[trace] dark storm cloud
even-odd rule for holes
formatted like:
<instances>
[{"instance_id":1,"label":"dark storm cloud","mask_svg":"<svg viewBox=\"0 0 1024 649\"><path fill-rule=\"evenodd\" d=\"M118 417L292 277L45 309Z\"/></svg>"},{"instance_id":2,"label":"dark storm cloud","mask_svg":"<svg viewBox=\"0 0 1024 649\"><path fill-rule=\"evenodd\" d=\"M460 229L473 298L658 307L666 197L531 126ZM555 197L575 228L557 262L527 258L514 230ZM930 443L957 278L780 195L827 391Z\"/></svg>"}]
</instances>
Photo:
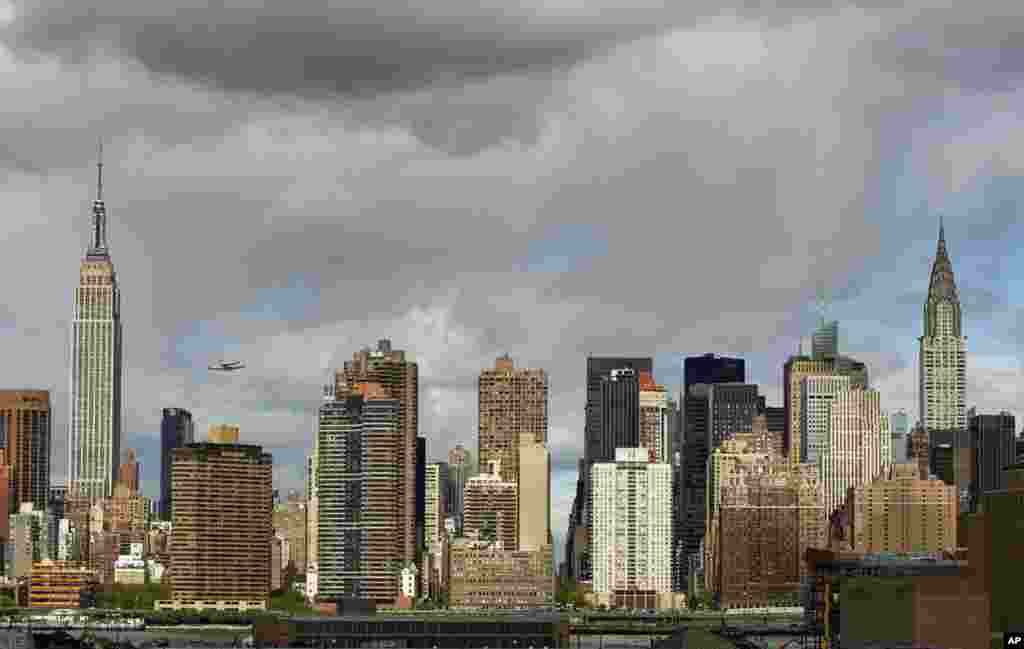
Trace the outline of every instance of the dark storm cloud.
<instances>
[{"instance_id":1,"label":"dark storm cloud","mask_svg":"<svg viewBox=\"0 0 1024 649\"><path fill-rule=\"evenodd\" d=\"M687 28L719 16L732 16L774 27L851 6L882 6L874 2L782 2L764 10L749 2L641 3L585 2L572 9L545 8L542 3L498 3L489 6L467 0L444 0L420 3L394 0L332 2L297 0L282 4L247 1L138 3L127 0L14 0L14 21L0 35L21 56L54 55L65 61L84 62L100 51L136 61L157 76L172 77L233 93L324 101L338 111L376 124L384 119L408 129L429 146L453 155L470 155L507 140L530 146L542 130L536 104L543 104L543 79L624 43L679 28ZM466 99L465 87L516 74L539 78L541 85L523 89L507 101ZM410 103L402 95L419 90L421 101ZM390 106L382 108L376 100L383 97Z\"/></svg>"},{"instance_id":2,"label":"dark storm cloud","mask_svg":"<svg viewBox=\"0 0 1024 649\"><path fill-rule=\"evenodd\" d=\"M536 69L549 69L578 62L615 44L682 26L690 26L705 18L731 14L775 24L830 11L833 7L883 5L875 2L781 2L762 10L747 2L686 3L685 8L669 2L611 3L603 1L584 3L576 9L549 9L529 3L497 3L485 5L467 0L443 0L427 3L387 0L372 2L294 0L286 4L245 1L140 3L127 0L15 0L15 18L4 39L20 50L57 54L68 60L83 60L96 48L109 48L137 60L153 71L212 84L229 90L322 96L363 97Z\"/></svg>"}]
</instances>

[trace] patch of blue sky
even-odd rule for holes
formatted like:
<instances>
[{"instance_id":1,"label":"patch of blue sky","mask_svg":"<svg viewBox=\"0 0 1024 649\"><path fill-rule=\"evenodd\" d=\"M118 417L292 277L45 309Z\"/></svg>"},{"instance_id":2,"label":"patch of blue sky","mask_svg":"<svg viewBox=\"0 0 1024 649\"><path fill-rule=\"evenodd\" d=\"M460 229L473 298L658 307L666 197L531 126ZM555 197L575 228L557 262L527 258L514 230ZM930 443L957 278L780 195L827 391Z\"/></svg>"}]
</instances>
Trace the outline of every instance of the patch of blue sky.
<instances>
[{"instance_id":1,"label":"patch of blue sky","mask_svg":"<svg viewBox=\"0 0 1024 649\"><path fill-rule=\"evenodd\" d=\"M526 254L518 265L520 271L527 272L556 274L586 271L593 260L605 256L609 253L609 244L606 232L600 227L584 223L573 223L548 227L543 236L529 243Z\"/></svg>"}]
</instances>

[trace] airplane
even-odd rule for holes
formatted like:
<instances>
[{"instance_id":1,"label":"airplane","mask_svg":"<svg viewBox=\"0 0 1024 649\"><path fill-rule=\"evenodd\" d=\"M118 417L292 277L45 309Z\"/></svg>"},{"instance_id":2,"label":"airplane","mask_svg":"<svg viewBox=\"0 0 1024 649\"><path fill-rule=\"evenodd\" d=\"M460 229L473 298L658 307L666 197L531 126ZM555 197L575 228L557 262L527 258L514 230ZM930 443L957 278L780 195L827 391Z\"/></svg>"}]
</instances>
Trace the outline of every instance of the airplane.
<instances>
[{"instance_id":1,"label":"airplane","mask_svg":"<svg viewBox=\"0 0 1024 649\"><path fill-rule=\"evenodd\" d=\"M243 368L246 366L238 361L227 362L222 360L218 363L207 368L212 371L223 371L228 372L238 370Z\"/></svg>"}]
</instances>

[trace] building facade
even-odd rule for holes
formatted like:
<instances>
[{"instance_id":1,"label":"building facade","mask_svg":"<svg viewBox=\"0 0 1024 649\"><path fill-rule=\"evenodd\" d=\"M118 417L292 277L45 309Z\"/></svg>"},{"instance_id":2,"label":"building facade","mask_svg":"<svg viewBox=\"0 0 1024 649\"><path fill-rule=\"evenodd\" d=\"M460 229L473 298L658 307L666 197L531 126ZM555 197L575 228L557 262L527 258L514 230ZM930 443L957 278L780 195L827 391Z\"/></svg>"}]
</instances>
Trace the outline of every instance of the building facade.
<instances>
[{"instance_id":1,"label":"building facade","mask_svg":"<svg viewBox=\"0 0 1024 649\"><path fill-rule=\"evenodd\" d=\"M162 412L161 427L161 469L159 514L161 519L167 521L171 520L172 500L171 470L173 462L173 453L175 449L184 447L195 442L193 417L189 411L179 408L164 408Z\"/></svg>"},{"instance_id":2,"label":"building facade","mask_svg":"<svg viewBox=\"0 0 1024 649\"><path fill-rule=\"evenodd\" d=\"M544 444L536 441L530 433L522 433L518 450L520 481L518 485L518 549L523 550L537 550L552 543L550 522L551 514L551 480L550 453Z\"/></svg>"},{"instance_id":3,"label":"building facade","mask_svg":"<svg viewBox=\"0 0 1024 649\"><path fill-rule=\"evenodd\" d=\"M952 551L956 548L958 501L956 488L937 479L921 480L914 464L899 464L892 466L888 474L849 490L846 502L849 529L846 537L850 542L849 549L866 553L922 553Z\"/></svg>"},{"instance_id":4,"label":"building facade","mask_svg":"<svg viewBox=\"0 0 1024 649\"><path fill-rule=\"evenodd\" d=\"M320 598L333 599L341 597L373 600L378 603L390 605L398 599L399 571L411 562L404 560L404 539L396 538L395 531L400 525L399 501L395 498L403 477L395 456L402 453L401 404L380 383L357 383L347 387L349 394L339 393L336 400L325 402L321 405L317 447L318 473L317 589Z\"/></svg>"},{"instance_id":5,"label":"building facade","mask_svg":"<svg viewBox=\"0 0 1024 649\"><path fill-rule=\"evenodd\" d=\"M673 432L670 428L670 414L668 392L663 386L656 384L650 373L640 372L639 412L639 435L638 446L649 449L652 455L652 460L659 463L671 463L671 454L673 450Z\"/></svg>"},{"instance_id":6,"label":"building facade","mask_svg":"<svg viewBox=\"0 0 1024 649\"><path fill-rule=\"evenodd\" d=\"M478 433L478 457L482 467L494 460L500 461L503 480L519 483L518 468L518 449L522 435L529 432L538 443L546 443L548 428L548 374L542 369L515 368L513 360L506 355L497 359L494 368L482 371L478 381L479 428Z\"/></svg>"},{"instance_id":7,"label":"building facade","mask_svg":"<svg viewBox=\"0 0 1024 649\"><path fill-rule=\"evenodd\" d=\"M5 464L9 465L8 497L5 505L9 512L17 512L22 502L31 502L36 509L42 510L47 508L49 501L50 477L50 460L52 437L52 420L49 390L0 390L0 445L5 451Z\"/></svg>"},{"instance_id":8,"label":"building facade","mask_svg":"<svg viewBox=\"0 0 1024 649\"><path fill-rule=\"evenodd\" d=\"M672 480L670 464L650 463L649 450L640 448L616 449L616 463L597 463L592 468L593 499L593 592L625 596L629 593L648 592L658 593L671 592L672 582L671 568L672 508L671 488Z\"/></svg>"},{"instance_id":9,"label":"building facade","mask_svg":"<svg viewBox=\"0 0 1024 649\"><path fill-rule=\"evenodd\" d=\"M172 468L173 525L170 552L170 566L173 588L171 601L158 604L161 608L261 609L269 606L272 522L272 458L257 445L199 443L175 449Z\"/></svg>"},{"instance_id":10,"label":"building facade","mask_svg":"<svg viewBox=\"0 0 1024 649\"><path fill-rule=\"evenodd\" d=\"M79 285L75 290L71 329L70 397L68 431L68 486L77 496L90 499L110 498L120 461L122 402L122 335L120 290L108 247L106 213L102 193L102 160L98 166L98 187L92 210L92 233L90 245L80 267Z\"/></svg>"},{"instance_id":11,"label":"building facade","mask_svg":"<svg viewBox=\"0 0 1024 649\"><path fill-rule=\"evenodd\" d=\"M802 463L801 442L804 438L802 430L802 388L804 378L809 376L836 375L849 377L851 387L868 388L868 370L864 364L843 356L817 358L805 356L795 356L789 358L784 366L783 388L786 417L785 445L791 464Z\"/></svg>"},{"instance_id":12,"label":"building facade","mask_svg":"<svg viewBox=\"0 0 1024 649\"><path fill-rule=\"evenodd\" d=\"M976 460L974 473L976 481L973 491L973 502L977 502L980 495L990 491L1001 491L1007 488L1005 467L1015 464L1016 447L1015 430L1015 417L1006 411L996 415L977 414L971 409L968 426L970 434L971 444Z\"/></svg>"},{"instance_id":13,"label":"building facade","mask_svg":"<svg viewBox=\"0 0 1024 649\"><path fill-rule=\"evenodd\" d=\"M448 456L449 482L449 514L455 521L457 534L461 534L463 526L464 496L466 481L475 475L475 464L472 453L459 444L449 451Z\"/></svg>"},{"instance_id":14,"label":"building facade","mask_svg":"<svg viewBox=\"0 0 1024 649\"><path fill-rule=\"evenodd\" d=\"M830 416L827 442L818 464L820 482L822 487L825 512L828 517L845 502L848 488L866 484L885 473L890 465L891 451L889 447L891 438L888 427L888 416L880 409L880 394L875 390L851 389L835 392L830 405Z\"/></svg>"},{"instance_id":15,"label":"building facade","mask_svg":"<svg viewBox=\"0 0 1024 649\"><path fill-rule=\"evenodd\" d=\"M426 474L425 483L425 542L428 547L446 537L445 522L448 506L448 464L441 462L427 463L425 470Z\"/></svg>"},{"instance_id":16,"label":"building facade","mask_svg":"<svg viewBox=\"0 0 1024 649\"><path fill-rule=\"evenodd\" d=\"M459 539L453 542L450 551L449 604L450 608L471 608L500 609L548 607L554 605L555 583L552 549L550 545L537 550L500 550L491 545L482 544L466 539Z\"/></svg>"},{"instance_id":17,"label":"building facade","mask_svg":"<svg viewBox=\"0 0 1024 649\"><path fill-rule=\"evenodd\" d=\"M966 430L966 353L967 339L962 334L961 308L951 262L947 250L943 227L940 223L938 246L930 278L929 292L923 308L924 331L919 340L919 411L922 424L928 432Z\"/></svg>"},{"instance_id":18,"label":"building facade","mask_svg":"<svg viewBox=\"0 0 1024 649\"><path fill-rule=\"evenodd\" d=\"M467 483L465 495L465 520L464 525L465 535L481 543L499 544L502 550L516 550L518 546L518 491L516 483L508 482L501 479L499 461L491 461L490 473L485 473L470 479Z\"/></svg>"},{"instance_id":19,"label":"building facade","mask_svg":"<svg viewBox=\"0 0 1024 649\"><path fill-rule=\"evenodd\" d=\"M891 415L891 421L890 425L892 442L892 460L894 464L901 464L908 461L910 422L909 416L904 410L900 410Z\"/></svg>"},{"instance_id":20,"label":"building facade","mask_svg":"<svg viewBox=\"0 0 1024 649\"><path fill-rule=\"evenodd\" d=\"M834 397L838 392L850 390L850 377L831 375L814 375L803 378L801 389L801 408L800 415L801 423L800 458L803 463L817 464L828 445L828 435L831 419L831 405Z\"/></svg>"},{"instance_id":21,"label":"building facade","mask_svg":"<svg viewBox=\"0 0 1024 649\"><path fill-rule=\"evenodd\" d=\"M833 358L839 356L839 326L838 321L822 321L819 326L812 335L812 356L816 358Z\"/></svg>"}]
</instances>

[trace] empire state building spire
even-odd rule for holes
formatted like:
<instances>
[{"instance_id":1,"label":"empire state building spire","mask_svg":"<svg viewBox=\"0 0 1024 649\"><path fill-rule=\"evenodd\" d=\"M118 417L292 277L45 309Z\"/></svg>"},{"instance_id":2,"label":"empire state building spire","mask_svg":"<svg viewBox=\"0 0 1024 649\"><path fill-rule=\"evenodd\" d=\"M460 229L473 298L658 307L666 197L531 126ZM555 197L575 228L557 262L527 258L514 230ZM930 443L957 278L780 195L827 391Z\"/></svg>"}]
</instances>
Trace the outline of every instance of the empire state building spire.
<instances>
[{"instance_id":1,"label":"empire state building spire","mask_svg":"<svg viewBox=\"0 0 1024 649\"><path fill-rule=\"evenodd\" d=\"M102 194L103 187L102 182L103 161L102 156L102 140L99 144L97 168L97 194L93 204L92 211L93 217L91 242L89 250L89 256L108 256L108 251L106 232L106 212Z\"/></svg>"}]
</instances>

